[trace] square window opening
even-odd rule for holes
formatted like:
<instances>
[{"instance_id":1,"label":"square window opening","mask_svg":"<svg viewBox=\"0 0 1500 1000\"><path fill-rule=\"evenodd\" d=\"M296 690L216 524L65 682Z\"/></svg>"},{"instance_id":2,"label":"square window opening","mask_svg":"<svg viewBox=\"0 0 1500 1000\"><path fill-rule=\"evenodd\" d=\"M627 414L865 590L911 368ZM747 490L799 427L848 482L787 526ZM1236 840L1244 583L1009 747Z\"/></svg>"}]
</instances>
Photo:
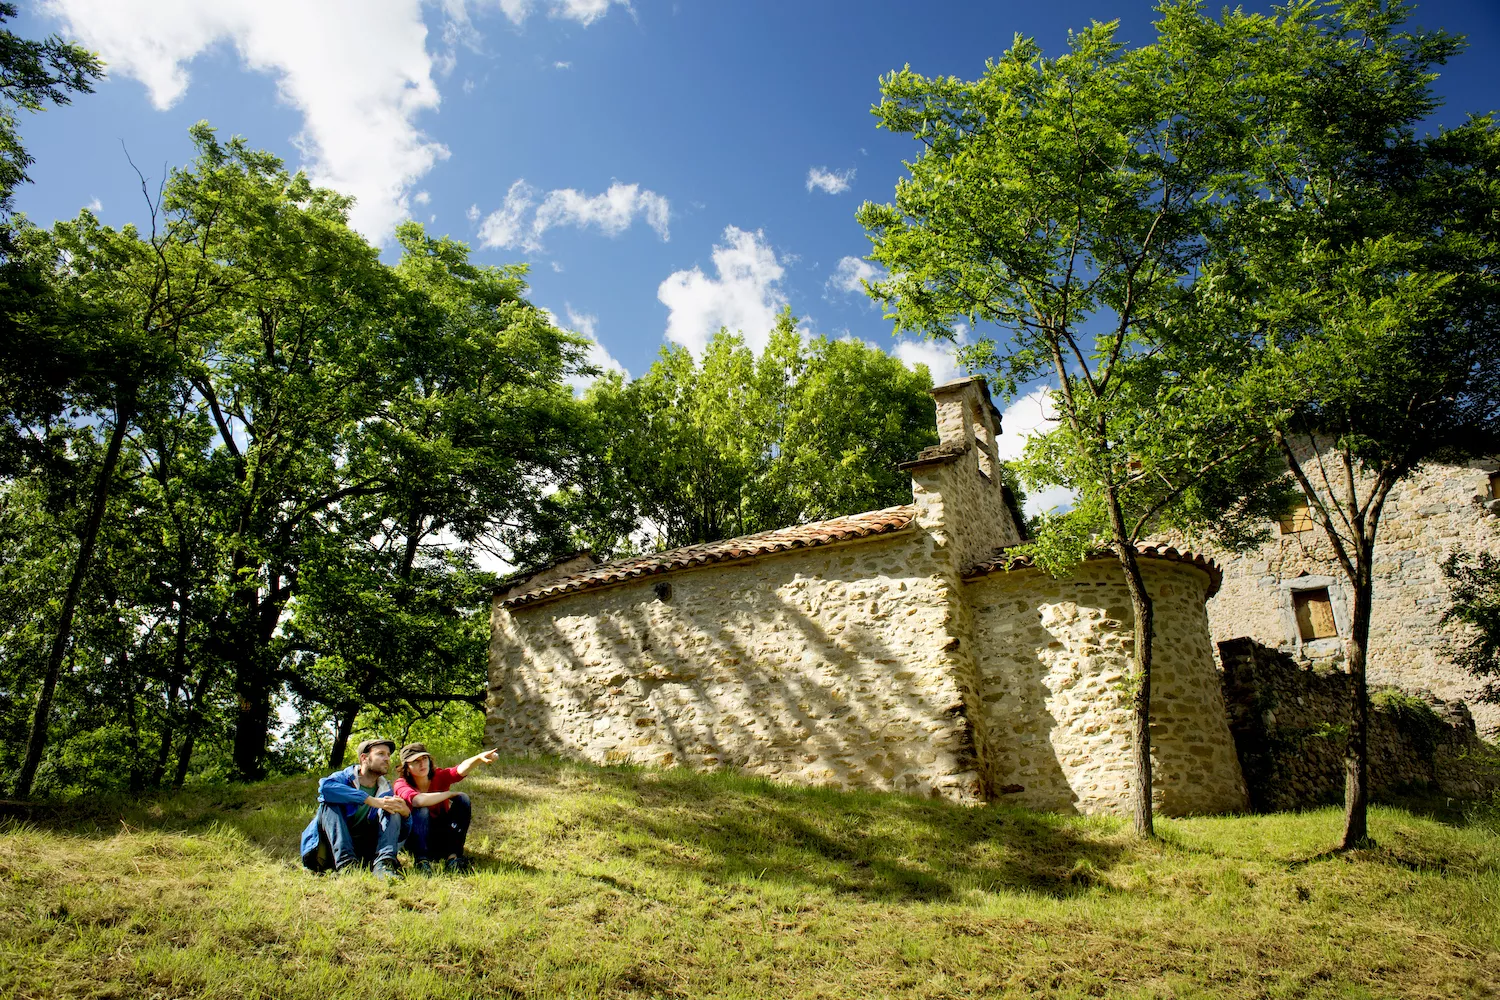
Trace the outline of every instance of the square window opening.
<instances>
[{"instance_id":1,"label":"square window opening","mask_svg":"<svg viewBox=\"0 0 1500 1000\"><path fill-rule=\"evenodd\" d=\"M1282 535L1312 530L1316 526L1307 503L1304 499L1298 501L1288 512L1279 519L1279 524Z\"/></svg>"},{"instance_id":2,"label":"square window opening","mask_svg":"<svg viewBox=\"0 0 1500 1000\"><path fill-rule=\"evenodd\" d=\"M1300 636L1303 642L1319 639L1334 637L1338 634L1329 591L1326 587L1309 590L1292 592L1295 615Z\"/></svg>"}]
</instances>

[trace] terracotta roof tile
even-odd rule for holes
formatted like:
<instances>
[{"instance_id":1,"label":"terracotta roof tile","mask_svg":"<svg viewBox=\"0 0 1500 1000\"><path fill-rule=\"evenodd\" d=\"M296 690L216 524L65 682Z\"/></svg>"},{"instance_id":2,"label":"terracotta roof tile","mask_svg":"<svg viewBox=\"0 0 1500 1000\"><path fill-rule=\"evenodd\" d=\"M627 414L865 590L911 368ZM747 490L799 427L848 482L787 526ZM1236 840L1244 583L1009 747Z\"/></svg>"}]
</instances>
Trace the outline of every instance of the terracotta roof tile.
<instances>
[{"instance_id":1,"label":"terracotta roof tile","mask_svg":"<svg viewBox=\"0 0 1500 1000\"><path fill-rule=\"evenodd\" d=\"M1140 557L1185 563L1195 566L1207 573L1210 579L1206 599L1214 596L1222 586L1223 576L1221 568L1211 559L1204 556L1167 545L1143 544L1137 550ZM1034 562L1028 557L1018 554L1010 554L1006 548L996 550L991 558L971 566L962 573L964 579L973 579L999 570L1027 568L1034 566ZM1108 549L1097 549L1091 551L1086 558L1090 560L1101 559L1116 559L1115 553Z\"/></svg>"},{"instance_id":2,"label":"terracotta roof tile","mask_svg":"<svg viewBox=\"0 0 1500 1000\"><path fill-rule=\"evenodd\" d=\"M795 549L811 547L902 531L912 524L916 509L913 504L882 509L714 542L699 544L605 564L544 585L507 595L500 605L505 608L517 608L571 593L600 588L644 577L721 562L758 557Z\"/></svg>"}]
</instances>

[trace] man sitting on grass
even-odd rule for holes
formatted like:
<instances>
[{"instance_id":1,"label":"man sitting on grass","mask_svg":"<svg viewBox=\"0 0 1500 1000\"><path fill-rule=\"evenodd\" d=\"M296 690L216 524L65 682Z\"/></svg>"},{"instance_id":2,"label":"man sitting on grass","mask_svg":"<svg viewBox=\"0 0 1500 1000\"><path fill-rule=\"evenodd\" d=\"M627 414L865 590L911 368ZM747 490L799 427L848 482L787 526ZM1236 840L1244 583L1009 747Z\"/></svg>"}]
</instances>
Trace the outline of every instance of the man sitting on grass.
<instances>
[{"instance_id":1,"label":"man sitting on grass","mask_svg":"<svg viewBox=\"0 0 1500 1000\"><path fill-rule=\"evenodd\" d=\"M357 763L325 777L319 782L318 810L301 837L302 862L310 871L321 872L332 868L340 873L359 865L371 865L376 878L389 879L401 876L396 854L411 811L403 799L394 794L386 777L395 745L391 740L373 739L362 742L357 748Z\"/></svg>"},{"instance_id":2,"label":"man sitting on grass","mask_svg":"<svg viewBox=\"0 0 1500 1000\"><path fill-rule=\"evenodd\" d=\"M423 743L411 743L401 749L400 774L393 789L411 809L411 828L407 844L415 859L415 870L430 875L434 869L434 862L441 860L446 871L459 874L469 869L463 853L472 814L469 798L466 794L450 790L452 785L462 780L477 763L493 763L498 754L493 750L471 757L452 768L435 768L432 758Z\"/></svg>"}]
</instances>

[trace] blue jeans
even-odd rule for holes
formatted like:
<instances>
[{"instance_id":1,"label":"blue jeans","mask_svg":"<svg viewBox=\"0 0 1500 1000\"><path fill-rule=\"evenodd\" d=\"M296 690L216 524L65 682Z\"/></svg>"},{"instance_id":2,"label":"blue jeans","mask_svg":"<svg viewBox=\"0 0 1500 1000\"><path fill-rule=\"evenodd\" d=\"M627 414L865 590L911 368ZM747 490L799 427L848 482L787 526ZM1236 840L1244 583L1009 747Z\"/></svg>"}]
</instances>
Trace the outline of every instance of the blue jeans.
<instances>
[{"instance_id":1,"label":"blue jeans","mask_svg":"<svg viewBox=\"0 0 1500 1000\"><path fill-rule=\"evenodd\" d=\"M473 813L467 794L459 794L448 800L448 809L435 812L426 807L412 809L411 827L407 845L416 860L437 860L451 856L463 857L466 837Z\"/></svg>"},{"instance_id":2,"label":"blue jeans","mask_svg":"<svg viewBox=\"0 0 1500 1000\"><path fill-rule=\"evenodd\" d=\"M319 833L319 860L321 861L325 844L331 851L333 868L341 870L358 863L369 864L380 861L395 862L399 843L403 839L408 822L406 818L380 810L370 810L362 821L351 825L340 807L320 803L316 816Z\"/></svg>"}]
</instances>

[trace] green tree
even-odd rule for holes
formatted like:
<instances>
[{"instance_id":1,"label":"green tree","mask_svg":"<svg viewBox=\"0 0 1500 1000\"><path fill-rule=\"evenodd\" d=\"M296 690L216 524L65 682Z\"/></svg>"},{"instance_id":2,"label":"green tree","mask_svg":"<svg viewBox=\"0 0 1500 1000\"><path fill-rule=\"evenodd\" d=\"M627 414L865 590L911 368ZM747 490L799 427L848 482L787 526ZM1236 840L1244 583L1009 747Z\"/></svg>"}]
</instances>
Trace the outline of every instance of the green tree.
<instances>
[{"instance_id":1,"label":"green tree","mask_svg":"<svg viewBox=\"0 0 1500 1000\"><path fill-rule=\"evenodd\" d=\"M1140 836L1153 835L1149 731L1154 610L1136 556L1143 535L1169 528L1215 533L1227 545L1241 544L1274 494L1264 439L1243 433L1242 402L1199 368L1205 340L1167 334L1193 273L1205 257L1216 201L1240 182L1245 157L1237 129L1221 127L1240 82L1241 45L1262 30L1263 19L1235 12L1210 36L1193 2L1162 6L1156 43L1127 51L1115 38L1117 23L1095 24L1071 36L1068 52L1048 58L1034 41L1020 38L974 82L898 71L881 80L882 102L873 110L881 127L913 136L922 146L890 205L864 204L858 214L890 276L870 286L899 329L951 341L956 318L987 334L964 352L965 361L1008 397L1038 378L1051 381L1059 428L1030 449L1024 471L1031 485L1064 484L1079 495L1072 512L1042 519L1031 551L1053 572L1066 572L1098 539L1120 562L1134 611L1133 819Z\"/></svg>"},{"instance_id":2,"label":"green tree","mask_svg":"<svg viewBox=\"0 0 1500 1000\"><path fill-rule=\"evenodd\" d=\"M1453 461L1500 450L1500 283L1500 136L1489 116L1421 138L1416 130L1438 105L1431 88L1436 68L1458 51L1462 40L1441 32L1406 30L1407 6L1354 0L1322 6L1298 5L1286 13L1255 52L1256 100L1244 104L1240 118L1258 138L1251 185L1226 204L1216 249L1197 287L1205 319L1260 351L1244 391L1254 397L1300 492L1352 588L1352 610L1346 647L1352 699L1346 758L1346 817L1343 848L1367 842L1367 659L1375 553L1381 516L1391 489L1430 460Z\"/></svg>"},{"instance_id":3,"label":"green tree","mask_svg":"<svg viewBox=\"0 0 1500 1000\"><path fill-rule=\"evenodd\" d=\"M1485 682L1480 694L1480 700L1500 704L1500 559L1490 552L1475 554L1452 553L1441 566L1451 588L1450 605L1443 617L1443 624L1458 626L1458 633L1451 645L1455 661L1475 677Z\"/></svg>"},{"instance_id":4,"label":"green tree","mask_svg":"<svg viewBox=\"0 0 1500 1000\"><path fill-rule=\"evenodd\" d=\"M524 300L524 268L474 266L464 244L428 236L414 223L397 230L404 256L393 271L400 288L391 321L392 335L380 348L384 387L376 418L363 422L358 444L373 456L369 464L389 470L382 488L351 497L325 519L325 533L310 545L291 625L288 681L299 694L330 709L338 720L330 758L340 762L359 713L370 705L391 712L454 701L481 706L486 639L472 610L484 604L483 587L491 577L475 570L467 554L479 545L495 546L513 560L551 526L539 524L546 487L569 477L583 412L562 379L584 368L584 341L554 327L544 313ZM438 543L446 533L463 551Z\"/></svg>"},{"instance_id":5,"label":"green tree","mask_svg":"<svg viewBox=\"0 0 1500 1000\"><path fill-rule=\"evenodd\" d=\"M710 340L700 362L682 347L666 348L644 376L628 383L616 376L599 379L584 397L592 412L594 449L607 469L606 482L593 484L594 503L609 512L590 521L574 507L574 519L603 527L589 542L597 553L623 546L630 531L643 526L664 549L721 539L910 501L910 479L895 466L936 440L930 376L859 342L803 340L792 314L784 311L758 359L739 336L722 331Z\"/></svg>"}]
</instances>

